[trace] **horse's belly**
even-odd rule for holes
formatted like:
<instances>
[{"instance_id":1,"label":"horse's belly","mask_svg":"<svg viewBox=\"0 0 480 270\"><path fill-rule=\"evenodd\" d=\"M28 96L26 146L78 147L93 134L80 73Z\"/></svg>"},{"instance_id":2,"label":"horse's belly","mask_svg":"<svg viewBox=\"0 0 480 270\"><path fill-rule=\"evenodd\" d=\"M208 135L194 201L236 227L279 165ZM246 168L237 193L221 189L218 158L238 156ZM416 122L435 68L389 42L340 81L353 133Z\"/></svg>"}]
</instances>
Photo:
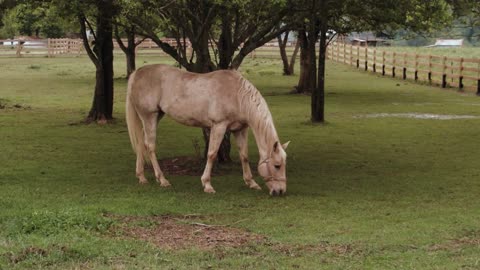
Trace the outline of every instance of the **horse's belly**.
<instances>
[{"instance_id":1,"label":"horse's belly","mask_svg":"<svg viewBox=\"0 0 480 270\"><path fill-rule=\"evenodd\" d=\"M181 113L170 112L166 112L169 116L177 122L181 124L189 126L202 127L210 127L211 125L211 121L198 115L189 114Z\"/></svg>"},{"instance_id":2,"label":"horse's belly","mask_svg":"<svg viewBox=\"0 0 480 270\"><path fill-rule=\"evenodd\" d=\"M174 118L175 121L179 123L187 126L200 127L210 127L211 125L202 121L197 120L199 119L189 118L184 118L178 119L180 118Z\"/></svg>"},{"instance_id":3,"label":"horse's belly","mask_svg":"<svg viewBox=\"0 0 480 270\"><path fill-rule=\"evenodd\" d=\"M237 122L233 122L228 126L228 130L233 131L237 131L242 129L246 127L247 125L248 124L244 123L236 121Z\"/></svg>"}]
</instances>

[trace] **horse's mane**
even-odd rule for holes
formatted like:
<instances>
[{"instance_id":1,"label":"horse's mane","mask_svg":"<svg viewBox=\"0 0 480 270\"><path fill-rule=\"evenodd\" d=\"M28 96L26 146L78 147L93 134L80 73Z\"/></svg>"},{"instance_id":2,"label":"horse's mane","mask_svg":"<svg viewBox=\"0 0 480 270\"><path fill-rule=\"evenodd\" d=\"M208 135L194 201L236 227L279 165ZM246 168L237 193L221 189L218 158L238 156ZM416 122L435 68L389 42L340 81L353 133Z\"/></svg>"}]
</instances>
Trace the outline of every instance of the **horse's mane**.
<instances>
[{"instance_id":1,"label":"horse's mane","mask_svg":"<svg viewBox=\"0 0 480 270\"><path fill-rule=\"evenodd\" d=\"M266 144L272 142L268 140L279 140L274 126L272 117L267 104L264 99L254 85L241 76L240 87L238 90L238 95L241 112L247 116L247 121L258 139L260 139Z\"/></svg>"}]
</instances>

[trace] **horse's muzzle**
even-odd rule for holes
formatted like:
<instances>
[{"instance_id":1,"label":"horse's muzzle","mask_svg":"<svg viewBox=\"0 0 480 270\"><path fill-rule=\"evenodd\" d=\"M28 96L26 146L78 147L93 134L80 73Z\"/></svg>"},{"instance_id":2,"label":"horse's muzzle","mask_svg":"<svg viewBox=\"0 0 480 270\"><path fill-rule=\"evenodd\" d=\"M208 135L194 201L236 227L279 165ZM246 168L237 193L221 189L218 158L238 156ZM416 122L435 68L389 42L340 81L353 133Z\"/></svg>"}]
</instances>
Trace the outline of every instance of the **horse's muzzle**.
<instances>
[{"instance_id":1,"label":"horse's muzzle","mask_svg":"<svg viewBox=\"0 0 480 270\"><path fill-rule=\"evenodd\" d=\"M277 189L279 190L273 189L275 190L270 191L270 195L274 197L279 196L283 196L281 195L287 194L285 193L287 192L282 189Z\"/></svg>"}]
</instances>

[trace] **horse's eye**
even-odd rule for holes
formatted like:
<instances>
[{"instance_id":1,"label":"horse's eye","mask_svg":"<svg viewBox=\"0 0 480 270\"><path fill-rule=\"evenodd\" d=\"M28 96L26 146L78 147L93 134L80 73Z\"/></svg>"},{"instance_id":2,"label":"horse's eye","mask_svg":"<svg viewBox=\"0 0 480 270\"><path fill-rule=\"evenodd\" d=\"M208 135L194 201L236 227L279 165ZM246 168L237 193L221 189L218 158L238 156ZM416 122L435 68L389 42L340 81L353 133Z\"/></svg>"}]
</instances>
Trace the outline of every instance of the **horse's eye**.
<instances>
[{"instance_id":1,"label":"horse's eye","mask_svg":"<svg viewBox=\"0 0 480 270\"><path fill-rule=\"evenodd\" d=\"M278 171L281 167L281 165L274 165L274 166Z\"/></svg>"}]
</instances>

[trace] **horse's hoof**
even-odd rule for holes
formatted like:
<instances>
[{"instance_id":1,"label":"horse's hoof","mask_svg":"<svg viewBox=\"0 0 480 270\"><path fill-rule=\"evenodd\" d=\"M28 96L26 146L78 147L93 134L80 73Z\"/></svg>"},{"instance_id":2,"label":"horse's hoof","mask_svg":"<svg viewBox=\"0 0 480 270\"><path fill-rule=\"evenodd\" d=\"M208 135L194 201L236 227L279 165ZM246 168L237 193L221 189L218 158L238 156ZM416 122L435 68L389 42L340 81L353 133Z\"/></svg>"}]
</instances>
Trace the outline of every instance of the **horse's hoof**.
<instances>
[{"instance_id":1,"label":"horse's hoof","mask_svg":"<svg viewBox=\"0 0 480 270\"><path fill-rule=\"evenodd\" d=\"M161 182L160 185L162 187L171 187L171 184L167 181L165 182Z\"/></svg>"},{"instance_id":2,"label":"horse's hoof","mask_svg":"<svg viewBox=\"0 0 480 270\"><path fill-rule=\"evenodd\" d=\"M251 189L258 190L262 190L262 188L256 183L252 183L254 184L250 184L248 187Z\"/></svg>"},{"instance_id":3,"label":"horse's hoof","mask_svg":"<svg viewBox=\"0 0 480 270\"><path fill-rule=\"evenodd\" d=\"M204 192L207 193L214 194L215 192L215 190L211 187L206 187L205 189L204 187Z\"/></svg>"},{"instance_id":4,"label":"horse's hoof","mask_svg":"<svg viewBox=\"0 0 480 270\"><path fill-rule=\"evenodd\" d=\"M139 182L137 182L141 185L145 185L149 183L148 182L147 180L139 180Z\"/></svg>"}]
</instances>

